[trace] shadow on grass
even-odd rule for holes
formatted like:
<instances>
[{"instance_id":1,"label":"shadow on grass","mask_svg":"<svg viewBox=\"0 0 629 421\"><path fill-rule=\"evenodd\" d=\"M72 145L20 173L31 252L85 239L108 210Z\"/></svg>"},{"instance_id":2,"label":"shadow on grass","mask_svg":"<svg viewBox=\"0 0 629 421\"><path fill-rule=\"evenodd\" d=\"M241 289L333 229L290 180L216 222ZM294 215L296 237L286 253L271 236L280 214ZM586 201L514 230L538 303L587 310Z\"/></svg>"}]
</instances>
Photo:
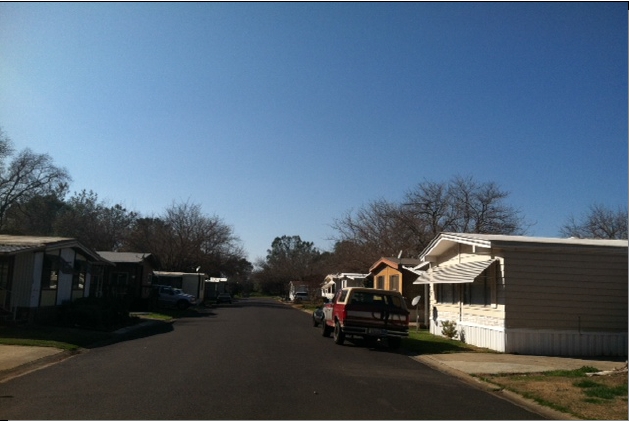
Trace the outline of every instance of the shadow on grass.
<instances>
[{"instance_id":1,"label":"shadow on grass","mask_svg":"<svg viewBox=\"0 0 629 421\"><path fill-rule=\"evenodd\" d=\"M22 325L0 326L0 344L7 345L37 346L52 347L72 351L76 351L81 348L97 348L115 343L169 332L173 330L173 325L171 321L162 321L154 320L147 323L141 323L147 321L137 318L131 318L126 326L117 326L117 328L130 328L123 331L107 331L82 328L32 324Z\"/></svg>"}]
</instances>

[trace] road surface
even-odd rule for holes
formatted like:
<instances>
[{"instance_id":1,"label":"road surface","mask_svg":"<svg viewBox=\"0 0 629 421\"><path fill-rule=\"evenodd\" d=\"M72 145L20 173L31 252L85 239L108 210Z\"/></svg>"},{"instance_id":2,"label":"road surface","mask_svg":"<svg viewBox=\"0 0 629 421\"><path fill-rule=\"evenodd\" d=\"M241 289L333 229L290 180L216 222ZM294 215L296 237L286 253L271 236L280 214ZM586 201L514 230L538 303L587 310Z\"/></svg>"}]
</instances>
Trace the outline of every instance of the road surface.
<instances>
[{"instance_id":1,"label":"road surface","mask_svg":"<svg viewBox=\"0 0 629 421\"><path fill-rule=\"evenodd\" d=\"M93 349L59 363L0 384L0 415L2 419L496 419L540 419L538 415L422 364L399 352L368 348L358 341L339 346L312 327L310 315L272 300L252 298L217 308L196 317L186 317L164 327L119 343Z\"/></svg>"}]
</instances>

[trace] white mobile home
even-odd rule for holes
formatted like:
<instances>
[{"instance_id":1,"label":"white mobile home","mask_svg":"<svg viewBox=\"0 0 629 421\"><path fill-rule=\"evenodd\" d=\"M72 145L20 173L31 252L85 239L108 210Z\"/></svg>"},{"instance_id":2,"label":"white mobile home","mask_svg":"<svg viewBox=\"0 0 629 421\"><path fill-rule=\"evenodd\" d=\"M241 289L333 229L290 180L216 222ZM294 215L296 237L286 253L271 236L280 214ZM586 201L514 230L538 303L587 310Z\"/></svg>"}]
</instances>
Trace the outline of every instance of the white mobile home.
<instances>
[{"instance_id":1,"label":"white mobile home","mask_svg":"<svg viewBox=\"0 0 629 421\"><path fill-rule=\"evenodd\" d=\"M198 302L204 300L206 273L200 273L168 272L164 271L153 271L152 285L165 285L181 289L184 293L192 295L197 298Z\"/></svg>"},{"instance_id":2,"label":"white mobile home","mask_svg":"<svg viewBox=\"0 0 629 421\"><path fill-rule=\"evenodd\" d=\"M327 298L331 300L338 289L349 287L365 287L365 282L369 274L353 273L337 273L327 275L321 287L321 293L322 297Z\"/></svg>"},{"instance_id":3,"label":"white mobile home","mask_svg":"<svg viewBox=\"0 0 629 421\"><path fill-rule=\"evenodd\" d=\"M474 234L442 233L433 240L420 256L422 262L430 264L429 270L419 276L415 284L430 284L430 330L432 334L442 335L442 323L447 320L456 322L461 339L470 344L508 353L569 356L627 356L628 298L628 240L610 240L550 238Z\"/></svg>"}]
</instances>

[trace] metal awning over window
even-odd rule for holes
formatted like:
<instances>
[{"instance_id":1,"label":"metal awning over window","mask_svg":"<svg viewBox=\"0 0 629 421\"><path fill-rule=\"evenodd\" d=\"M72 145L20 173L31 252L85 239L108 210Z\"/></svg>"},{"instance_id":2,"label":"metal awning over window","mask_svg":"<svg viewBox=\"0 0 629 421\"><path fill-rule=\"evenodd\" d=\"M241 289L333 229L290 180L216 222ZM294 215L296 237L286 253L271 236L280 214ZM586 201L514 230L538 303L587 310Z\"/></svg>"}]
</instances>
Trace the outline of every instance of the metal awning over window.
<instances>
[{"instance_id":1,"label":"metal awning over window","mask_svg":"<svg viewBox=\"0 0 629 421\"><path fill-rule=\"evenodd\" d=\"M416 284L439 283L470 283L494 262L498 259L490 259L490 260L470 262L461 263L440 267L433 268L419 276L417 280L412 283Z\"/></svg>"}]
</instances>

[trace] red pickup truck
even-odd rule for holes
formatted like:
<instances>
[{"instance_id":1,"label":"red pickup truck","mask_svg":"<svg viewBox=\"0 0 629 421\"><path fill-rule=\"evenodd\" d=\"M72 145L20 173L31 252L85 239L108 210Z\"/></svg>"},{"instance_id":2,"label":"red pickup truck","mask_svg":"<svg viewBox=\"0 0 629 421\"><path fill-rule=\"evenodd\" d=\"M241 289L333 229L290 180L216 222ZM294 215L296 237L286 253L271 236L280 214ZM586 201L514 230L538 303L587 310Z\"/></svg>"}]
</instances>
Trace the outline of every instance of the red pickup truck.
<instances>
[{"instance_id":1,"label":"red pickup truck","mask_svg":"<svg viewBox=\"0 0 629 421\"><path fill-rule=\"evenodd\" d=\"M336 344L342 345L347 336L361 336L370 344L375 344L378 339L386 339L390 348L395 349L400 346L402 337L408 337L409 315L403 296L398 291L389 291L377 289L352 287L338 290L331 302L326 303L323 308L324 317L322 325L322 334L327 337L332 333Z\"/></svg>"}]
</instances>

